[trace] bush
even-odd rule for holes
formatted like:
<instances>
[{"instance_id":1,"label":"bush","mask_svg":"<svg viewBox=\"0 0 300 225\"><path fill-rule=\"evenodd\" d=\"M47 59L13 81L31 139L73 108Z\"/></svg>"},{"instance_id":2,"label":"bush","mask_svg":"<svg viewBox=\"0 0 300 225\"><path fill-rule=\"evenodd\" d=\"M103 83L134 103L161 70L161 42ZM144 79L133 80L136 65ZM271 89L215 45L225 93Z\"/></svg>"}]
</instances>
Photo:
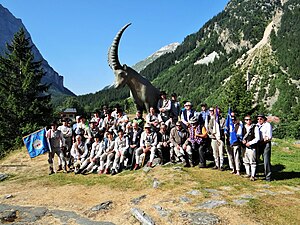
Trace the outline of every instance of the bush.
<instances>
[{"instance_id":1,"label":"bush","mask_svg":"<svg viewBox=\"0 0 300 225\"><path fill-rule=\"evenodd\" d=\"M300 139L300 121L294 121L290 122L287 122L281 123L274 125L273 126L273 136L277 138L288 138L288 137L296 139Z\"/></svg>"}]
</instances>

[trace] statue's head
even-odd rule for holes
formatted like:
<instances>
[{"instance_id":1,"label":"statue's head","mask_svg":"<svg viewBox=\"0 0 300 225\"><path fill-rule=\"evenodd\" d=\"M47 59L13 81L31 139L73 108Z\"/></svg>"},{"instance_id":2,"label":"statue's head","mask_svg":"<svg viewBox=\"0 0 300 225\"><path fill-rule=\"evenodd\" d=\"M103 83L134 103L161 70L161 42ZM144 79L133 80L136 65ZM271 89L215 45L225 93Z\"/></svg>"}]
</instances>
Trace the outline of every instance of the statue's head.
<instances>
[{"instance_id":1,"label":"statue's head","mask_svg":"<svg viewBox=\"0 0 300 225\"><path fill-rule=\"evenodd\" d=\"M126 70L122 69L118 69L114 70L115 77L114 86L115 88L119 88L122 87L126 84L126 80L127 74Z\"/></svg>"},{"instance_id":2,"label":"statue's head","mask_svg":"<svg viewBox=\"0 0 300 225\"><path fill-rule=\"evenodd\" d=\"M114 84L115 88L123 87L126 84L127 80L127 66L125 65L121 66L121 65L118 58L118 48L121 36L124 31L130 24L130 23L126 25L117 33L117 34L113 41L108 53L108 61L109 65L112 69L115 75L115 80Z\"/></svg>"}]
</instances>

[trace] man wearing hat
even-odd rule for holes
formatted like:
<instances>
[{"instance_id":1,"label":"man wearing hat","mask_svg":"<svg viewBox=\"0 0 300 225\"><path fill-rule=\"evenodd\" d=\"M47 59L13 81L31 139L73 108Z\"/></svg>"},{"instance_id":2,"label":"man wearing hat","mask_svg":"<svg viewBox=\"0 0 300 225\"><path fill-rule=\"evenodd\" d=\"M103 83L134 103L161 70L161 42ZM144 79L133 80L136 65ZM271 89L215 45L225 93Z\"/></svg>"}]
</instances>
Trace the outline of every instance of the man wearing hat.
<instances>
[{"instance_id":1,"label":"man wearing hat","mask_svg":"<svg viewBox=\"0 0 300 225\"><path fill-rule=\"evenodd\" d=\"M159 120L165 122L169 119L170 114L171 110L171 102L168 98L167 100L167 95L165 91L161 91L160 96L161 97L158 101L157 107L159 111Z\"/></svg>"},{"instance_id":2,"label":"man wearing hat","mask_svg":"<svg viewBox=\"0 0 300 225\"><path fill-rule=\"evenodd\" d=\"M99 135L100 131L99 127L96 126L97 122L94 118L89 121L89 127L86 129L85 130L84 136L86 141L85 142L85 153L89 154L90 152L91 146L92 148L92 143L94 142L94 138L98 133ZM82 157L86 157L89 155L86 155Z\"/></svg>"},{"instance_id":3,"label":"man wearing hat","mask_svg":"<svg viewBox=\"0 0 300 225\"><path fill-rule=\"evenodd\" d=\"M170 147L171 145L170 154L170 161L173 162L178 161L180 160L185 162L185 152L189 152L191 151L190 146L184 144L188 138L188 134L186 130L182 128L182 123L179 121L177 121L174 128L171 129L170 134Z\"/></svg>"},{"instance_id":4,"label":"man wearing hat","mask_svg":"<svg viewBox=\"0 0 300 225\"><path fill-rule=\"evenodd\" d=\"M257 125L259 128L261 140L259 144L258 151L259 149L259 157L262 153L263 155L264 165L264 169L265 177L266 181L271 181L271 149L272 131L272 127L271 125L267 120L266 116L263 114L259 114L257 117L257 121L258 121Z\"/></svg>"},{"instance_id":5,"label":"man wearing hat","mask_svg":"<svg viewBox=\"0 0 300 225\"><path fill-rule=\"evenodd\" d=\"M187 101L184 105L185 109L182 112L181 117L181 121L184 129L187 129L189 125L189 120L194 116L195 112L195 111L196 110L192 109L192 105L191 102Z\"/></svg>"},{"instance_id":6,"label":"man wearing hat","mask_svg":"<svg viewBox=\"0 0 300 225\"><path fill-rule=\"evenodd\" d=\"M68 172L66 170L66 164L62 149L64 148L65 144L65 140L61 131L57 129L57 122L55 121L51 123L51 129L49 129L46 133L46 137L48 138L50 145L50 150L48 154L49 171L49 175L53 174L54 173L53 164L54 155L56 154L59 158L58 162L59 162L58 168L57 171L61 171L62 169L64 172Z\"/></svg>"},{"instance_id":7,"label":"man wearing hat","mask_svg":"<svg viewBox=\"0 0 300 225\"><path fill-rule=\"evenodd\" d=\"M61 119L62 125L57 128L57 129L61 131L65 140L65 148L63 149L63 153L67 164L70 169L71 163L71 157L70 153L72 146L72 131L71 127L70 127L67 119Z\"/></svg>"},{"instance_id":8,"label":"man wearing hat","mask_svg":"<svg viewBox=\"0 0 300 225\"><path fill-rule=\"evenodd\" d=\"M145 162L147 156L150 152L150 158L147 164L148 168L152 166L152 162L154 158L157 148L157 133L151 131L151 127L150 124L146 124L144 128L144 130L141 135L140 143L140 147L137 149L136 150L136 163L134 169L135 170L139 168L140 164L143 166Z\"/></svg>"},{"instance_id":9,"label":"man wearing hat","mask_svg":"<svg viewBox=\"0 0 300 225\"><path fill-rule=\"evenodd\" d=\"M180 104L178 100L177 99L177 95L176 93L172 93L171 96L171 115L173 116L173 120L175 124L176 124L176 123L178 120L179 114L181 109L180 108Z\"/></svg>"}]
</instances>

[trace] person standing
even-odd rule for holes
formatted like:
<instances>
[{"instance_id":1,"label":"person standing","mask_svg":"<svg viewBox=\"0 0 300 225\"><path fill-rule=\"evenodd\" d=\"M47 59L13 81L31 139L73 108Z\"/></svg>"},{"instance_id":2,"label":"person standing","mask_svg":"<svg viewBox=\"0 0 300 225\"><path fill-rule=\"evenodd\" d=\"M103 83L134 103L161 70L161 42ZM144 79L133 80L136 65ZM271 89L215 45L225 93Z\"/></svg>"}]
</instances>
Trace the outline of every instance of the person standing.
<instances>
[{"instance_id":1,"label":"person standing","mask_svg":"<svg viewBox=\"0 0 300 225\"><path fill-rule=\"evenodd\" d=\"M208 133L211 140L211 145L213 152L213 156L215 161L215 165L212 169L217 169L224 170L223 166L223 162L224 160L223 155L224 143L221 138L221 127L219 119L219 110L216 106L216 109L215 109L211 107L209 110L210 115L209 117L210 119L208 123Z\"/></svg>"},{"instance_id":2,"label":"person standing","mask_svg":"<svg viewBox=\"0 0 300 225\"><path fill-rule=\"evenodd\" d=\"M177 95L176 93L172 93L171 96L171 114L173 117L173 121L175 125L177 121L178 121L181 108L180 109L180 104L178 100L177 99Z\"/></svg>"},{"instance_id":3,"label":"person standing","mask_svg":"<svg viewBox=\"0 0 300 225\"><path fill-rule=\"evenodd\" d=\"M132 130L130 131L128 135L129 137L129 148L127 154L128 161L127 164L127 168L125 169L133 169L136 160L135 157L136 148L137 150L140 146L140 141L142 130L135 121L133 124L132 122Z\"/></svg>"},{"instance_id":4,"label":"person standing","mask_svg":"<svg viewBox=\"0 0 300 225\"><path fill-rule=\"evenodd\" d=\"M268 120L267 119L264 114L259 114L257 117L258 124L257 124L259 128L261 141L260 141L258 149L259 149L259 155L263 154L264 168L265 178L267 182L271 181L271 149L272 131L272 127L270 123L266 121Z\"/></svg>"},{"instance_id":5,"label":"person standing","mask_svg":"<svg viewBox=\"0 0 300 225\"><path fill-rule=\"evenodd\" d=\"M49 175L54 174L53 163L54 156L56 153L59 158L58 163L59 161L57 172L63 170L66 174L66 164L65 159L63 153L63 149L65 146L65 140L61 131L57 129L57 122L55 121L51 123L51 129L49 129L46 133L46 137L47 137L50 144L50 150L48 153L49 173Z\"/></svg>"},{"instance_id":6,"label":"person standing","mask_svg":"<svg viewBox=\"0 0 300 225\"><path fill-rule=\"evenodd\" d=\"M57 129L61 131L65 140L65 148L63 149L63 153L67 164L70 169L71 166L71 161L72 163L71 157L70 150L71 152L72 144L72 128L70 127L68 122L67 119L62 119L62 125L57 128Z\"/></svg>"},{"instance_id":7,"label":"person standing","mask_svg":"<svg viewBox=\"0 0 300 225\"><path fill-rule=\"evenodd\" d=\"M111 175L114 175L122 170L124 166L124 162L126 155L127 150L128 152L129 144L128 137L126 136L124 136L124 131L121 129L119 129L118 132L118 136L115 140L115 147L114 145L115 156L112 168Z\"/></svg>"},{"instance_id":8,"label":"person standing","mask_svg":"<svg viewBox=\"0 0 300 225\"><path fill-rule=\"evenodd\" d=\"M171 100L167 99L167 95L165 91L161 91L160 95L161 97L158 101L157 107L159 111L159 120L165 122L169 119L171 111Z\"/></svg>"},{"instance_id":9,"label":"person standing","mask_svg":"<svg viewBox=\"0 0 300 225\"><path fill-rule=\"evenodd\" d=\"M243 155L243 162L245 167L246 173L246 178L250 178L251 182L255 180L256 166L256 152L257 144L260 140L260 136L258 127L254 124L252 124L252 121L250 115L248 115L244 117L245 124L243 128L243 133L245 134L243 138L242 143L244 145L243 152L242 157Z\"/></svg>"},{"instance_id":10,"label":"person standing","mask_svg":"<svg viewBox=\"0 0 300 225\"><path fill-rule=\"evenodd\" d=\"M109 174L109 169L111 165L112 160L115 154L114 145L115 147L115 142L113 139L113 131L108 131L107 133L106 131L107 138L105 138L102 142L104 143L101 143L103 147L103 153L100 158L100 165L98 169L98 174L100 174L100 175L104 173L107 174ZM105 161L106 161L106 165L105 165ZM105 167L104 169L104 165Z\"/></svg>"}]
</instances>

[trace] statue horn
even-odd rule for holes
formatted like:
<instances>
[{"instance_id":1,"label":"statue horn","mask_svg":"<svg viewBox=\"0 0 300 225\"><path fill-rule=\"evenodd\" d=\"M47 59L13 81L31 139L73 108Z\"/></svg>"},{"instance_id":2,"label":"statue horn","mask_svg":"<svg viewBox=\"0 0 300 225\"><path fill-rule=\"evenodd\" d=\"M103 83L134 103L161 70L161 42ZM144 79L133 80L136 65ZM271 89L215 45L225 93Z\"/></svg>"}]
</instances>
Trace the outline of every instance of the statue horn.
<instances>
[{"instance_id":1,"label":"statue horn","mask_svg":"<svg viewBox=\"0 0 300 225\"><path fill-rule=\"evenodd\" d=\"M114 70L122 68L122 67L119 61L118 56L118 48L121 37L126 28L132 24L130 23L128 23L122 28L121 29L117 34L114 39L109 49L108 54L108 63L110 67L110 68Z\"/></svg>"}]
</instances>

